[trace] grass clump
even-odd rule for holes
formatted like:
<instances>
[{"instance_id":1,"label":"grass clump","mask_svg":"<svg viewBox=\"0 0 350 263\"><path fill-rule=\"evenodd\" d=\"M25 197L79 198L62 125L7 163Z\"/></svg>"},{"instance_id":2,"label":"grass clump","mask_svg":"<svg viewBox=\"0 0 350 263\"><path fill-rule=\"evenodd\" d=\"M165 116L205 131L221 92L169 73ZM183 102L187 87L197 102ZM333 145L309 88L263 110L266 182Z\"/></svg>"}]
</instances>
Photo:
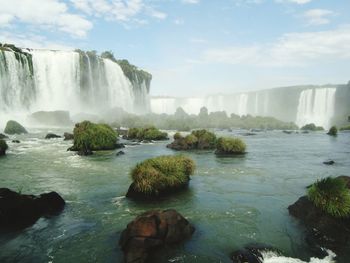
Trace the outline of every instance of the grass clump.
<instances>
[{"instance_id":1,"label":"grass clump","mask_svg":"<svg viewBox=\"0 0 350 263\"><path fill-rule=\"evenodd\" d=\"M76 124L74 130L74 144L72 150L80 151L84 151L88 150L90 151L105 150L111 150L116 148L117 138L117 133L109 126L105 124L96 124L88 121L84 121Z\"/></svg>"},{"instance_id":2,"label":"grass clump","mask_svg":"<svg viewBox=\"0 0 350 263\"><path fill-rule=\"evenodd\" d=\"M141 128L130 128L127 135L127 138L131 140L135 139L140 140L166 140L168 135L166 132L162 132L156 128L152 126L151 127Z\"/></svg>"},{"instance_id":3,"label":"grass clump","mask_svg":"<svg viewBox=\"0 0 350 263\"><path fill-rule=\"evenodd\" d=\"M184 156L181 155L177 156L161 156L154 158L148 159L136 165L136 167L131 171L131 175L133 182L133 190L146 195L156 196L165 191L178 189L188 184L190 178L189 176L193 174L195 169L195 164L193 160Z\"/></svg>"},{"instance_id":4,"label":"grass clump","mask_svg":"<svg viewBox=\"0 0 350 263\"><path fill-rule=\"evenodd\" d=\"M309 123L311 124L307 124L302 127L301 130L316 131L322 131L325 129L321 126L317 126L313 123Z\"/></svg>"},{"instance_id":5,"label":"grass clump","mask_svg":"<svg viewBox=\"0 0 350 263\"><path fill-rule=\"evenodd\" d=\"M315 206L319 207L321 209L328 214L335 217L348 217L350 214L350 192L346 185L346 182L340 178L336 178L328 177L321 180L319 180L310 187L308 191L308 196L309 200L313 202Z\"/></svg>"},{"instance_id":6,"label":"grass clump","mask_svg":"<svg viewBox=\"0 0 350 263\"><path fill-rule=\"evenodd\" d=\"M13 120L11 120L7 122L4 132L11 135L14 134L24 134L28 133L26 129L20 124L17 122Z\"/></svg>"},{"instance_id":7,"label":"grass clump","mask_svg":"<svg viewBox=\"0 0 350 263\"><path fill-rule=\"evenodd\" d=\"M336 126L332 126L328 132L327 134L333 136L337 136L338 130Z\"/></svg>"},{"instance_id":8,"label":"grass clump","mask_svg":"<svg viewBox=\"0 0 350 263\"><path fill-rule=\"evenodd\" d=\"M221 137L217 140L217 149L215 153L218 154L241 154L245 153L246 147L246 143L245 145L244 141L239 138Z\"/></svg>"},{"instance_id":9,"label":"grass clump","mask_svg":"<svg viewBox=\"0 0 350 263\"><path fill-rule=\"evenodd\" d=\"M179 133L174 134L174 140L175 141L170 144L166 146L170 148L177 150L192 150L197 149L202 150L215 149L216 145L216 136L215 134L204 129L200 130L198 130L192 131L192 133L184 137Z\"/></svg>"}]
</instances>

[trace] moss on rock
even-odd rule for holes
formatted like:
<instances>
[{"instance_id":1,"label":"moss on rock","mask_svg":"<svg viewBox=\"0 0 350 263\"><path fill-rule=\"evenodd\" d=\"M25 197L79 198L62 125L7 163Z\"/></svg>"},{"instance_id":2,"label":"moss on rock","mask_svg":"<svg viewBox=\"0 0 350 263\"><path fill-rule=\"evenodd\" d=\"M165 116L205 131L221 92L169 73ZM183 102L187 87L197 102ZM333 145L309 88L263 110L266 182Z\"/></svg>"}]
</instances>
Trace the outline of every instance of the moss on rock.
<instances>
[{"instance_id":1,"label":"moss on rock","mask_svg":"<svg viewBox=\"0 0 350 263\"><path fill-rule=\"evenodd\" d=\"M153 127L139 128L130 128L128 132L127 137L130 140L134 140L134 139L142 141L143 140L153 140L157 141L158 140L166 140L168 139L168 135L166 132L162 132L156 128L152 126Z\"/></svg>"},{"instance_id":2,"label":"moss on rock","mask_svg":"<svg viewBox=\"0 0 350 263\"><path fill-rule=\"evenodd\" d=\"M174 140L175 141L170 144L166 147L176 150L193 150L197 149L202 150L206 150L215 149L216 145L216 136L215 134L204 129L200 130L196 130L194 131L190 134L184 137L179 133L174 134Z\"/></svg>"},{"instance_id":3,"label":"moss on rock","mask_svg":"<svg viewBox=\"0 0 350 263\"><path fill-rule=\"evenodd\" d=\"M220 137L217 141L217 149L215 153L218 155L227 155L244 154L246 149L246 145L243 140L239 139L241 138Z\"/></svg>"},{"instance_id":4,"label":"moss on rock","mask_svg":"<svg viewBox=\"0 0 350 263\"><path fill-rule=\"evenodd\" d=\"M28 133L26 129L20 124L17 122L13 120L11 120L7 122L4 132L11 135L14 134L24 134Z\"/></svg>"}]
</instances>

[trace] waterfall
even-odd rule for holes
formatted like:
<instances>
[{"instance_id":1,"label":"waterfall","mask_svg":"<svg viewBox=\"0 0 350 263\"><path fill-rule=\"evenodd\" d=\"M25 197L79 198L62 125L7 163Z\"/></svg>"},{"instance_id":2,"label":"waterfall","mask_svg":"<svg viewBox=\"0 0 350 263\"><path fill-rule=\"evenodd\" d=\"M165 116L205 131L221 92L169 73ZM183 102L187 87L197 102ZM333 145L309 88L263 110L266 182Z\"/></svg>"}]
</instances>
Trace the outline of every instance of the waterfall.
<instances>
[{"instance_id":1,"label":"waterfall","mask_svg":"<svg viewBox=\"0 0 350 263\"><path fill-rule=\"evenodd\" d=\"M334 114L335 102L335 98L336 88L317 88L315 89L308 89L301 92L297 112L296 124L301 127L302 126L309 123L313 123L318 126L321 126L328 129L331 125L330 121Z\"/></svg>"},{"instance_id":2,"label":"waterfall","mask_svg":"<svg viewBox=\"0 0 350 263\"><path fill-rule=\"evenodd\" d=\"M248 112L247 111L248 95L243 93L244 94L240 94L238 104L238 115L243 116L243 115L247 115Z\"/></svg>"},{"instance_id":3,"label":"waterfall","mask_svg":"<svg viewBox=\"0 0 350 263\"><path fill-rule=\"evenodd\" d=\"M75 113L83 112L96 114L118 107L130 112L140 111L144 112L148 110L149 90L151 75L129 64L123 65L128 73L132 74L133 80L130 75L126 76L121 66L115 61L97 56L94 52L70 51L32 50L22 50L0 45L0 114L11 114L19 112L26 114L30 112L39 111L65 110Z\"/></svg>"}]
</instances>

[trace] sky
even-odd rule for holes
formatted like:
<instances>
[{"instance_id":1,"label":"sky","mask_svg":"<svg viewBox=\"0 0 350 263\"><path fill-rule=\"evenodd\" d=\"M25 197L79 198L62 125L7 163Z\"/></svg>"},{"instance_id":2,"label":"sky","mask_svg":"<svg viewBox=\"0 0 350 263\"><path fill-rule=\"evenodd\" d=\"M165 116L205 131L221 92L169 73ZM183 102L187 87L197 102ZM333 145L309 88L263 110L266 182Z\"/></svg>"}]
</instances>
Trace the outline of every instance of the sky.
<instances>
[{"instance_id":1,"label":"sky","mask_svg":"<svg viewBox=\"0 0 350 263\"><path fill-rule=\"evenodd\" d=\"M57 49L77 49L102 51L111 50L117 58L124 58L153 75L151 90L152 96L199 96L218 93L230 93L284 86L314 84L347 83L350 79L350 0L0 0L0 42L13 43L21 47Z\"/></svg>"}]
</instances>

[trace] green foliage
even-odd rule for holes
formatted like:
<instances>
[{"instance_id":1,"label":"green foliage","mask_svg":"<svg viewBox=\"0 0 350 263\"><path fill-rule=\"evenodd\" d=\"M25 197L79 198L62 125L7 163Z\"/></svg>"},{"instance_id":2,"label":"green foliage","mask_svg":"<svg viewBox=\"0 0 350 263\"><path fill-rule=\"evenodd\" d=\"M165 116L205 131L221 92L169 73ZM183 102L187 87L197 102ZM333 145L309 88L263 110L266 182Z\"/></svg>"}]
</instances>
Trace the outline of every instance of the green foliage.
<instances>
[{"instance_id":1,"label":"green foliage","mask_svg":"<svg viewBox=\"0 0 350 263\"><path fill-rule=\"evenodd\" d=\"M216 153L219 154L240 154L244 153L246 149L246 145L243 140L239 139L241 138L220 137L217 141L217 149Z\"/></svg>"},{"instance_id":2,"label":"green foliage","mask_svg":"<svg viewBox=\"0 0 350 263\"><path fill-rule=\"evenodd\" d=\"M146 82L146 86L149 87L149 84L152 78L152 75L149 73L143 70L138 69L137 67L131 64L130 64L128 60L122 59L124 60L116 60L116 61L122 69L125 76L129 79L131 83L134 83L140 81L144 81Z\"/></svg>"},{"instance_id":3,"label":"green foliage","mask_svg":"<svg viewBox=\"0 0 350 263\"><path fill-rule=\"evenodd\" d=\"M6 151L8 148L8 146L5 140L1 139L0 140L0 151Z\"/></svg>"},{"instance_id":4,"label":"green foliage","mask_svg":"<svg viewBox=\"0 0 350 263\"><path fill-rule=\"evenodd\" d=\"M332 136L336 136L338 131L336 126L332 126L327 134Z\"/></svg>"},{"instance_id":5,"label":"green foliage","mask_svg":"<svg viewBox=\"0 0 350 263\"><path fill-rule=\"evenodd\" d=\"M307 124L302 127L301 130L317 131L323 131L324 129L324 128L320 126L317 126L313 123L309 123L311 124Z\"/></svg>"},{"instance_id":6,"label":"green foliage","mask_svg":"<svg viewBox=\"0 0 350 263\"><path fill-rule=\"evenodd\" d=\"M4 131L7 134L19 134L28 133L24 127L20 124L17 122L13 120L9 120L11 121L8 121Z\"/></svg>"},{"instance_id":7,"label":"green foliage","mask_svg":"<svg viewBox=\"0 0 350 263\"><path fill-rule=\"evenodd\" d=\"M192 147L198 143L198 139L195 135L191 134L187 135L184 139L184 141L188 146L189 144L191 148Z\"/></svg>"},{"instance_id":8,"label":"green foliage","mask_svg":"<svg viewBox=\"0 0 350 263\"><path fill-rule=\"evenodd\" d=\"M162 132L156 128L152 126L151 127L141 128L130 128L127 135L128 139L147 140L166 140L168 135L166 132Z\"/></svg>"},{"instance_id":9,"label":"green foliage","mask_svg":"<svg viewBox=\"0 0 350 263\"><path fill-rule=\"evenodd\" d=\"M175 141L176 140L183 138L184 137L180 134L182 133L176 132L173 137Z\"/></svg>"},{"instance_id":10,"label":"green foliage","mask_svg":"<svg viewBox=\"0 0 350 263\"><path fill-rule=\"evenodd\" d=\"M189 182L189 176L193 174L195 169L195 164L192 159L179 155L177 156L161 156L154 158L146 160L136 165L136 167L131 171L131 175L134 185L136 191L152 195L158 195L159 192L168 189L181 187Z\"/></svg>"},{"instance_id":11,"label":"green foliage","mask_svg":"<svg viewBox=\"0 0 350 263\"><path fill-rule=\"evenodd\" d=\"M100 150L110 150L115 149L117 141L117 133L109 126L105 124L95 124L88 121L84 121L76 124L74 130L74 142L73 149L79 151L89 150L93 151Z\"/></svg>"},{"instance_id":12,"label":"green foliage","mask_svg":"<svg viewBox=\"0 0 350 263\"><path fill-rule=\"evenodd\" d=\"M199 149L214 149L216 146L216 136L215 134L204 129L200 130L197 130L192 132L191 134L198 138L197 147Z\"/></svg>"},{"instance_id":13,"label":"green foliage","mask_svg":"<svg viewBox=\"0 0 350 263\"><path fill-rule=\"evenodd\" d=\"M324 211L332 216L337 217L348 217L350 214L350 192L346 185L346 183L343 179L339 178L334 178L328 177L321 180L319 180L310 187L308 191L308 198L318 207Z\"/></svg>"},{"instance_id":14,"label":"green foliage","mask_svg":"<svg viewBox=\"0 0 350 263\"><path fill-rule=\"evenodd\" d=\"M350 130L350 124L349 126L345 126L340 128L339 130L342 131L346 130Z\"/></svg>"}]
</instances>

